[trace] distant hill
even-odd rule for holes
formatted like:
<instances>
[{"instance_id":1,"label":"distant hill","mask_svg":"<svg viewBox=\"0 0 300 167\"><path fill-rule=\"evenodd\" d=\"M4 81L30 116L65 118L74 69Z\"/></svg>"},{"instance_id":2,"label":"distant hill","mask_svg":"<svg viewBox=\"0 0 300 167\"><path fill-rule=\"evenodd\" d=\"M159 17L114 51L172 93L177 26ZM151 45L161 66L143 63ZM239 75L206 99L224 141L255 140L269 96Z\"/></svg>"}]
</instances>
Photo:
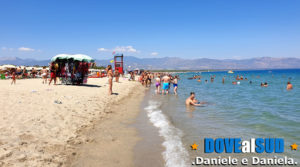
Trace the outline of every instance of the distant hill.
<instances>
[{"instance_id":1,"label":"distant hill","mask_svg":"<svg viewBox=\"0 0 300 167\"><path fill-rule=\"evenodd\" d=\"M277 69L296 68L300 68L300 59L296 58L276 58L266 57L247 59L238 60L234 59L226 59L222 60L205 58L189 60L176 57L154 58L138 58L129 56L124 58L124 62L127 66L131 66L131 69L137 68L152 69L160 69L183 70L190 70L213 69ZM105 65L109 64L109 60L96 60L97 65Z\"/></svg>"},{"instance_id":2,"label":"distant hill","mask_svg":"<svg viewBox=\"0 0 300 167\"><path fill-rule=\"evenodd\" d=\"M181 70L190 70L213 69L277 69L296 68L300 68L300 58L276 58L266 57L246 59L239 60L233 59L226 59L222 60L214 59L203 58L190 60L176 57L152 58L140 58L129 56L124 56L124 64L127 68L129 65L131 69L139 68L148 69L158 69ZM43 66L47 65L51 61L49 60L22 59L17 57L2 57L0 60L0 65L5 64L24 65L29 66L38 65ZM105 60L96 60L97 66L105 66L109 64L111 59Z\"/></svg>"},{"instance_id":3,"label":"distant hill","mask_svg":"<svg viewBox=\"0 0 300 167\"><path fill-rule=\"evenodd\" d=\"M50 60L43 60L27 59L23 59L16 57L0 57L0 65L6 64L19 65L32 66L36 65L43 66L48 66L48 62L49 64Z\"/></svg>"}]
</instances>

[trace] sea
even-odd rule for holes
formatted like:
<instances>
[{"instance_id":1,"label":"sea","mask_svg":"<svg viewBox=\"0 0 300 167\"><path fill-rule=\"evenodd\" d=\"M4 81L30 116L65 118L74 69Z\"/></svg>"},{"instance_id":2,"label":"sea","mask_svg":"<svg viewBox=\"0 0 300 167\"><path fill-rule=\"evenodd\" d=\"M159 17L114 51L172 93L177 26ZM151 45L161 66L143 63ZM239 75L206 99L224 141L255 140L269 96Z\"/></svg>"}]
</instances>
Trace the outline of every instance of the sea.
<instances>
[{"instance_id":1,"label":"sea","mask_svg":"<svg viewBox=\"0 0 300 167\"><path fill-rule=\"evenodd\" d=\"M294 143L300 144L300 69L288 69L284 70L265 70L235 71L231 75L227 71L211 72L199 72L177 73L173 75L179 75L178 90L178 95L174 95L172 86L169 95L156 95L154 84L148 91L142 107L144 112L145 121L152 125L160 139L161 140L155 140L157 145L161 146L161 155L163 159L163 166L172 167L181 166L179 167L190 166L197 156L206 157L238 157L238 158L255 156L268 157L283 157L285 156L293 158L300 163L300 151L291 150L290 145ZM242 140L249 140L252 138L284 138L284 153L278 154L265 154L259 155L256 153L242 154L234 153L210 154L204 153L204 138L242 138ZM203 107L186 107L185 102L186 98L189 97L190 92L195 92L197 100L207 102ZM232 84L237 75L245 77L236 85ZM294 88L291 90L286 90L286 86L288 81L292 83ZM196 79L188 79L196 75L202 75L201 82ZM198 146L198 150L192 150L190 146L195 142ZM261 82L267 82L269 87L260 87ZM224 76L226 83L221 83ZM214 81L209 80L214 75ZM151 147L155 149L156 145Z\"/></svg>"}]
</instances>

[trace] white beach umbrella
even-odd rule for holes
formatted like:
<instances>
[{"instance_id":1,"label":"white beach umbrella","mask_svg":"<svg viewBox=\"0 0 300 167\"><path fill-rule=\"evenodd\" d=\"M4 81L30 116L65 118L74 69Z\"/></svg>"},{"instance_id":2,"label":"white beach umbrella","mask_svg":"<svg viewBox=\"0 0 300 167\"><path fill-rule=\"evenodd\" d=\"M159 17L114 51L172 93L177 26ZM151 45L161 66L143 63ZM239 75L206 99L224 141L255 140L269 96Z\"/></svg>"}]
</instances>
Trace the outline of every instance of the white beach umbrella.
<instances>
[{"instance_id":1,"label":"white beach umbrella","mask_svg":"<svg viewBox=\"0 0 300 167\"><path fill-rule=\"evenodd\" d=\"M16 68L16 66L12 65L4 65L1 67L6 68Z\"/></svg>"}]
</instances>

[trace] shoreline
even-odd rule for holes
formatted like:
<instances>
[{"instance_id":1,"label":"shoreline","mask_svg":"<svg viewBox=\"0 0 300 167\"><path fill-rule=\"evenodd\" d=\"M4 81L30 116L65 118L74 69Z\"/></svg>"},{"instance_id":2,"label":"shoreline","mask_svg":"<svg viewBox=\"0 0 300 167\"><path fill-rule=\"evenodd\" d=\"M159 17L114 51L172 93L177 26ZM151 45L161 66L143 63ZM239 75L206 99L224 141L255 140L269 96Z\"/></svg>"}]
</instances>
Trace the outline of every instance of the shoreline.
<instances>
[{"instance_id":1,"label":"shoreline","mask_svg":"<svg viewBox=\"0 0 300 167\"><path fill-rule=\"evenodd\" d=\"M85 129L81 132L81 136L85 136L92 141L81 145L74 145L75 151L69 156L67 161L66 166L73 166L71 167L83 166L134 166L134 148L137 142L142 139L138 135L137 129L131 126L136 120L136 118L140 112L140 105L145 95L144 88L140 86L136 88L134 92L130 92L130 93L127 97L122 99L116 104L111 104L109 107L110 114L106 118L96 121L91 128Z\"/></svg>"},{"instance_id":2,"label":"shoreline","mask_svg":"<svg viewBox=\"0 0 300 167\"><path fill-rule=\"evenodd\" d=\"M93 143L93 139L80 134L86 131L93 128L98 121L105 120L114 124L110 120L114 117L114 113L111 113L110 109L121 100L127 98L133 91L143 94L143 87L137 82L128 81L127 79L120 78L120 83L114 83L113 91L119 95L108 96L108 87L107 78L97 79L89 78L87 85L77 86L67 85L69 86L62 85L50 86L42 84L42 79L26 80L17 80L17 85L10 85L11 80L4 80L0 81L1 88L0 92L3 96L0 97L2 109L0 112L1 117L0 126L0 166L67 166L70 156L78 155L75 151L77 146ZM113 127L105 127L109 129ZM137 140L136 137L133 141Z\"/></svg>"}]
</instances>

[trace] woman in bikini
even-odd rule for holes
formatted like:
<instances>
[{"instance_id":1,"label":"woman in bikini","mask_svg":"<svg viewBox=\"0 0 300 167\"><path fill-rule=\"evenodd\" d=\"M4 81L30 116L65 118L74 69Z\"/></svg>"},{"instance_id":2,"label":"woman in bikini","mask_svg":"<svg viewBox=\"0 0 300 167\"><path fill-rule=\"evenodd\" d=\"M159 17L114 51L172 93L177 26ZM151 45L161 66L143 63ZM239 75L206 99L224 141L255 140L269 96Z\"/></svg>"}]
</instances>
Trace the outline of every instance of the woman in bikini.
<instances>
[{"instance_id":1,"label":"woman in bikini","mask_svg":"<svg viewBox=\"0 0 300 167\"><path fill-rule=\"evenodd\" d=\"M13 69L11 71L12 80L11 85L14 84L16 84L16 72L15 71L17 70Z\"/></svg>"},{"instance_id":2,"label":"woman in bikini","mask_svg":"<svg viewBox=\"0 0 300 167\"><path fill-rule=\"evenodd\" d=\"M107 75L109 79L108 78L109 86L109 95L112 95L112 89L113 79L113 75L112 66L110 65L108 65L106 69Z\"/></svg>"}]
</instances>

